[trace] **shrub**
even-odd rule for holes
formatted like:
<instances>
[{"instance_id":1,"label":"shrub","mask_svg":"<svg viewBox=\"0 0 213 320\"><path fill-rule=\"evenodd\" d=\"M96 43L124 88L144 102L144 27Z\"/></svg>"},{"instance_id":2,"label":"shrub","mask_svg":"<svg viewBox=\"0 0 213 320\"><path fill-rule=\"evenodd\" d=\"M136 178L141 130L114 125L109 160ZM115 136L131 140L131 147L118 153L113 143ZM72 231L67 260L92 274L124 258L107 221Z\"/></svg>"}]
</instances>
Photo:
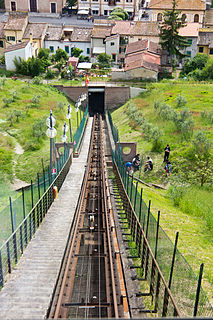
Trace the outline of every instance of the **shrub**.
<instances>
[{"instance_id":1,"label":"shrub","mask_svg":"<svg viewBox=\"0 0 213 320\"><path fill-rule=\"evenodd\" d=\"M57 108L61 111L65 110L64 109L64 104L61 100L59 103L58 101Z\"/></svg>"},{"instance_id":2,"label":"shrub","mask_svg":"<svg viewBox=\"0 0 213 320\"><path fill-rule=\"evenodd\" d=\"M182 97L181 94L178 94L177 98L176 99L176 104L177 102L176 107L179 108L180 108L186 105L187 101L187 100L184 95Z\"/></svg>"},{"instance_id":3,"label":"shrub","mask_svg":"<svg viewBox=\"0 0 213 320\"><path fill-rule=\"evenodd\" d=\"M194 58L186 60L186 61L180 73L180 77L182 77L191 73L197 69L202 70L205 66L209 58L209 56L204 54L196 54L196 56Z\"/></svg>"},{"instance_id":4,"label":"shrub","mask_svg":"<svg viewBox=\"0 0 213 320\"><path fill-rule=\"evenodd\" d=\"M53 70L49 69L48 69L45 75L45 79L54 79L55 77L55 72Z\"/></svg>"},{"instance_id":5,"label":"shrub","mask_svg":"<svg viewBox=\"0 0 213 320\"><path fill-rule=\"evenodd\" d=\"M9 105L13 102L13 98L7 98L6 95L3 99L4 105L4 107L9 107Z\"/></svg>"},{"instance_id":6,"label":"shrub","mask_svg":"<svg viewBox=\"0 0 213 320\"><path fill-rule=\"evenodd\" d=\"M32 102L34 106L37 106L39 104L41 96L39 95L34 95L32 99Z\"/></svg>"},{"instance_id":7,"label":"shrub","mask_svg":"<svg viewBox=\"0 0 213 320\"><path fill-rule=\"evenodd\" d=\"M33 137L36 137L40 142L40 139L45 137L46 135L46 120L47 119L43 118L38 120L33 124L32 129L32 133Z\"/></svg>"},{"instance_id":8,"label":"shrub","mask_svg":"<svg viewBox=\"0 0 213 320\"><path fill-rule=\"evenodd\" d=\"M11 92L13 102L18 99L18 92L15 90Z\"/></svg>"},{"instance_id":9,"label":"shrub","mask_svg":"<svg viewBox=\"0 0 213 320\"><path fill-rule=\"evenodd\" d=\"M44 82L43 81L42 77L38 76L36 76L32 79L32 83L36 85L40 85Z\"/></svg>"}]
</instances>

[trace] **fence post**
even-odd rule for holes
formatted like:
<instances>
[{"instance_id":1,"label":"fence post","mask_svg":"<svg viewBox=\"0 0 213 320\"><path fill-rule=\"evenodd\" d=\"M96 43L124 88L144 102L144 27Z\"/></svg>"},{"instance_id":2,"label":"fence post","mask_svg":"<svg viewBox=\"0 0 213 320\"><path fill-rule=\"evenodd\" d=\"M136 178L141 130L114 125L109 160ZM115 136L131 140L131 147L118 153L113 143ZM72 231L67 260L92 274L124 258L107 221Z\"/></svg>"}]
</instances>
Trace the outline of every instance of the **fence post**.
<instances>
[{"instance_id":1,"label":"fence post","mask_svg":"<svg viewBox=\"0 0 213 320\"><path fill-rule=\"evenodd\" d=\"M40 193L40 186L39 173L37 173L37 179L38 187L38 191L39 201L41 196Z\"/></svg>"},{"instance_id":2,"label":"fence post","mask_svg":"<svg viewBox=\"0 0 213 320\"><path fill-rule=\"evenodd\" d=\"M142 206L142 200L143 188L141 188L140 200L140 204L139 215L139 222L141 222Z\"/></svg>"},{"instance_id":3,"label":"fence post","mask_svg":"<svg viewBox=\"0 0 213 320\"><path fill-rule=\"evenodd\" d=\"M33 200L33 184L31 179L31 199L32 209L34 205Z\"/></svg>"},{"instance_id":4,"label":"fence post","mask_svg":"<svg viewBox=\"0 0 213 320\"><path fill-rule=\"evenodd\" d=\"M7 241L6 245L7 249L7 253L8 267L8 273L11 273L11 264L10 253L9 242Z\"/></svg>"},{"instance_id":5,"label":"fence post","mask_svg":"<svg viewBox=\"0 0 213 320\"><path fill-rule=\"evenodd\" d=\"M44 189L44 194L46 191L46 187L45 174L45 170L43 168L43 175Z\"/></svg>"},{"instance_id":6,"label":"fence post","mask_svg":"<svg viewBox=\"0 0 213 320\"><path fill-rule=\"evenodd\" d=\"M10 205L10 210L11 218L11 222L12 234L14 231L13 217L12 204L11 197L9 197Z\"/></svg>"},{"instance_id":7,"label":"fence post","mask_svg":"<svg viewBox=\"0 0 213 320\"><path fill-rule=\"evenodd\" d=\"M198 282L196 294L196 298L195 301L194 310L193 317L196 317L197 315L199 300L201 286L203 271L204 265L203 262L200 266L200 269Z\"/></svg>"},{"instance_id":8,"label":"fence post","mask_svg":"<svg viewBox=\"0 0 213 320\"><path fill-rule=\"evenodd\" d=\"M171 289L172 279L174 267L175 258L177 247L178 238L179 232L177 232L176 235L175 244L173 254L172 263L170 273L168 288ZM167 313L168 305L168 292L165 288L164 297L163 308L162 317L166 317Z\"/></svg>"},{"instance_id":9,"label":"fence post","mask_svg":"<svg viewBox=\"0 0 213 320\"><path fill-rule=\"evenodd\" d=\"M147 219L146 233L146 239L148 237L148 233L149 221L150 214L151 200L149 200L148 212Z\"/></svg>"},{"instance_id":10,"label":"fence post","mask_svg":"<svg viewBox=\"0 0 213 320\"><path fill-rule=\"evenodd\" d=\"M25 219L25 204L24 193L24 189L22 186L22 196L23 210L23 219Z\"/></svg>"},{"instance_id":11,"label":"fence post","mask_svg":"<svg viewBox=\"0 0 213 320\"><path fill-rule=\"evenodd\" d=\"M138 184L138 180L136 183L135 193L134 206L134 210L135 212L137 198L137 192Z\"/></svg>"},{"instance_id":12,"label":"fence post","mask_svg":"<svg viewBox=\"0 0 213 320\"><path fill-rule=\"evenodd\" d=\"M133 183L133 174L132 177L131 183L130 196L130 203L132 199L132 195Z\"/></svg>"},{"instance_id":13,"label":"fence post","mask_svg":"<svg viewBox=\"0 0 213 320\"><path fill-rule=\"evenodd\" d=\"M155 253L154 256L156 260L157 257L157 251L158 241L159 227L160 215L160 211L158 211L157 227L156 234L156 240L155 249Z\"/></svg>"},{"instance_id":14,"label":"fence post","mask_svg":"<svg viewBox=\"0 0 213 320\"><path fill-rule=\"evenodd\" d=\"M0 287L3 287L4 278L3 277L3 270L2 263L1 250L0 251Z\"/></svg>"}]
</instances>

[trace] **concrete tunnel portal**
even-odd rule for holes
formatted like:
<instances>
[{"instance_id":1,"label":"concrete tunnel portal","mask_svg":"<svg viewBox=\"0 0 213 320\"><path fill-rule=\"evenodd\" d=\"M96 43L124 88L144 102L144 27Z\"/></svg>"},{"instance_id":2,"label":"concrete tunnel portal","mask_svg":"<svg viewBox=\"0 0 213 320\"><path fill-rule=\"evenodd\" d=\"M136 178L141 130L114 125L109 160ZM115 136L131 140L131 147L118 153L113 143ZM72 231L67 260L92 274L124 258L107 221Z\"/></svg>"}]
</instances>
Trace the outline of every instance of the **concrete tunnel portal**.
<instances>
[{"instance_id":1,"label":"concrete tunnel portal","mask_svg":"<svg viewBox=\"0 0 213 320\"><path fill-rule=\"evenodd\" d=\"M104 114L105 110L105 90L106 89L98 87L100 88L89 88L88 93L88 109L90 116L93 116L97 113Z\"/></svg>"}]
</instances>

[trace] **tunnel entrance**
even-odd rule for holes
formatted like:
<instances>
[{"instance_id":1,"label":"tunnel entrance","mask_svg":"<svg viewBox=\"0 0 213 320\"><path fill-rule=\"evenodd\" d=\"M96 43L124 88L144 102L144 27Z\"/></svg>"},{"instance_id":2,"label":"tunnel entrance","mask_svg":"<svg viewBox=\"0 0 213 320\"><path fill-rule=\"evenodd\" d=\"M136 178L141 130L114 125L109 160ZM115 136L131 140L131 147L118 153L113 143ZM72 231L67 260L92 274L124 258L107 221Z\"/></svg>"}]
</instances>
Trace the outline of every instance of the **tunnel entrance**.
<instances>
[{"instance_id":1,"label":"tunnel entrance","mask_svg":"<svg viewBox=\"0 0 213 320\"><path fill-rule=\"evenodd\" d=\"M92 116L96 113L104 114L104 95L105 93L104 88L92 88L90 89L89 90L88 99L89 99L88 103L89 107L88 109L89 111L89 115Z\"/></svg>"}]
</instances>

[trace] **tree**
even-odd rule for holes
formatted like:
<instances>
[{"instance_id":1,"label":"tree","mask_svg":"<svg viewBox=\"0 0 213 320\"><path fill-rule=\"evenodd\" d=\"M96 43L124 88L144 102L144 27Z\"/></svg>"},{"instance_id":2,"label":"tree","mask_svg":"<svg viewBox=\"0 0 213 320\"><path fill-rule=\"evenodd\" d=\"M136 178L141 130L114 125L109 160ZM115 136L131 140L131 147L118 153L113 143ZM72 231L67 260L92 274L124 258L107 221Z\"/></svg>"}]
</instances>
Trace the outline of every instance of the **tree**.
<instances>
[{"instance_id":1,"label":"tree","mask_svg":"<svg viewBox=\"0 0 213 320\"><path fill-rule=\"evenodd\" d=\"M163 21L160 27L160 43L162 47L162 49L166 49L168 52L170 56L170 61L172 69L173 67L173 58L175 57L182 58L186 55L181 52L181 50L188 46L188 42L187 41L184 37L180 36L178 32L180 28L185 26L185 22L179 17L179 13L180 13L176 8L176 0L173 0L172 5L172 10L166 10L163 14Z\"/></svg>"},{"instance_id":2,"label":"tree","mask_svg":"<svg viewBox=\"0 0 213 320\"><path fill-rule=\"evenodd\" d=\"M83 51L83 50L79 48L73 47L72 50L72 56L75 57L79 57Z\"/></svg>"},{"instance_id":3,"label":"tree","mask_svg":"<svg viewBox=\"0 0 213 320\"><path fill-rule=\"evenodd\" d=\"M46 135L45 131L46 127L46 120L47 119L43 118L38 120L33 124L32 129L32 133L33 137L36 137L40 142L40 139L45 137Z\"/></svg>"},{"instance_id":4,"label":"tree","mask_svg":"<svg viewBox=\"0 0 213 320\"><path fill-rule=\"evenodd\" d=\"M111 15L107 18L110 20L127 20L129 16L127 12L128 11L123 10L125 9L119 8L114 8L110 14Z\"/></svg>"},{"instance_id":5,"label":"tree","mask_svg":"<svg viewBox=\"0 0 213 320\"><path fill-rule=\"evenodd\" d=\"M110 55L106 54L107 53L102 53L98 55L97 58L100 69L106 68L110 68L111 64L110 66L110 62L111 58Z\"/></svg>"},{"instance_id":6,"label":"tree","mask_svg":"<svg viewBox=\"0 0 213 320\"><path fill-rule=\"evenodd\" d=\"M74 6L77 4L77 0L67 0L66 2L66 6L69 7L73 8L71 7Z\"/></svg>"},{"instance_id":7,"label":"tree","mask_svg":"<svg viewBox=\"0 0 213 320\"><path fill-rule=\"evenodd\" d=\"M209 58L210 57L206 54L196 54L194 58L190 59L187 60L184 65L180 73L180 77L186 76L187 75L191 72L195 71L197 69L201 70L205 67L207 62Z\"/></svg>"},{"instance_id":8,"label":"tree","mask_svg":"<svg viewBox=\"0 0 213 320\"><path fill-rule=\"evenodd\" d=\"M62 49L60 49L60 48L56 50L56 52L54 56L55 61L57 62L63 59L66 61L68 60L68 55L66 51Z\"/></svg>"}]
</instances>

